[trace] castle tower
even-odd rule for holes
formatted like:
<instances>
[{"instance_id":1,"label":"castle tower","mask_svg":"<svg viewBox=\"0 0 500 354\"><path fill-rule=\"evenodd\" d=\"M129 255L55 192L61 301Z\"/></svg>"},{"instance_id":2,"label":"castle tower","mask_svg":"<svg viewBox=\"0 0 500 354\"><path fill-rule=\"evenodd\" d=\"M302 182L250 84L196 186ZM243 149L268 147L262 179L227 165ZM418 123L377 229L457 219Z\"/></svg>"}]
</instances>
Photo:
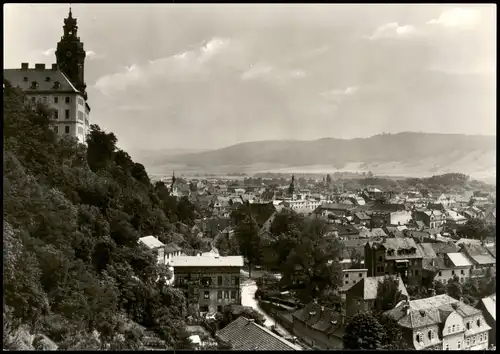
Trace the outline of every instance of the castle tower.
<instances>
[{"instance_id":1,"label":"castle tower","mask_svg":"<svg viewBox=\"0 0 500 354\"><path fill-rule=\"evenodd\" d=\"M75 87L78 90L83 94L85 100L87 100L86 85L84 81L84 65L86 54L83 44L77 34L78 27L76 18L73 18L70 7L68 17L64 20L63 35L57 45L56 56L58 68L64 73Z\"/></svg>"}]
</instances>

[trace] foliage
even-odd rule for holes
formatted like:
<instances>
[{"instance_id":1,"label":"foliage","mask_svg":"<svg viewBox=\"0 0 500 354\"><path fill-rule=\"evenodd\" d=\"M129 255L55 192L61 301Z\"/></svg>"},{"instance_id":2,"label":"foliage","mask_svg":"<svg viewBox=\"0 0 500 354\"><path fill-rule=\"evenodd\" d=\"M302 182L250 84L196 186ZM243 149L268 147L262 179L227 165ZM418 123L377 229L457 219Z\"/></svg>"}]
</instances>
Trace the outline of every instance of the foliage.
<instances>
[{"instance_id":1,"label":"foliage","mask_svg":"<svg viewBox=\"0 0 500 354\"><path fill-rule=\"evenodd\" d=\"M239 249L241 253L247 260L249 264L250 270L252 265L260 264L262 256L261 249L261 239L259 233L259 229L255 219L248 215L236 226L235 232L235 236L238 243Z\"/></svg>"},{"instance_id":2,"label":"foliage","mask_svg":"<svg viewBox=\"0 0 500 354\"><path fill-rule=\"evenodd\" d=\"M495 237L495 230L494 226L487 225L484 220L475 218L474 219L470 219L463 225L459 225L456 232L459 236L479 240L483 240L489 237Z\"/></svg>"},{"instance_id":3,"label":"foliage","mask_svg":"<svg viewBox=\"0 0 500 354\"><path fill-rule=\"evenodd\" d=\"M326 223L319 219L307 220L304 219L304 225L301 232L297 234L284 236L291 238L290 246L285 252L289 252L285 260L280 266L282 274L281 284L290 289L294 290L297 296L303 303L307 303L316 298L321 297L324 292L328 290L336 290L341 284L342 278L342 274L338 261L341 254L342 246L337 240L331 241L326 240L324 236L327 232ZM279 241L274 244L279 245Z\"/></svg>"},{"instance_id":4,"label":"foliage","mask_svg":"<svg viewBox=\"0 0 500 354\"><path fill-rule=\"evenodd\" d=\"M238 241L236 237L230 237L227 235L223 235L223 236L217 239L215 245L217 249L218 249L221 256L233 256L238 255L240 254Z\"/></svg>"},{"instance_id":5,"label":"foliage","mask_svg":"<svg viewBox=\"0 0 500 354\"><path fill-rule=\"evenodd\" d=\"M382 339L382 348L385 350L409 350L410 348L404 338L401 328L398 324L396 320L389 316L382 314L378 314L377 319L384 329Z\"/></svg>"},{"instance_id":6,"label":"foliage","mask_svg":"<svg viewBox=\"0 0 500 354\"><path fill-rule=\"evenodd\" d=\"M367 350L382 349L384 344L385 337L384 328L373 314L369 312L362 312L354 315L349 321L346 326L343 338L344 348L349 349Z\"/></svg>"},{"instance_id":7,"label":"foliage","mask_svg":"<svg viewBox=\"0 0 500 354\"><path fill-rule=\"evenodd\" d=\"M218 324L218 328L221 329L228 325L230 323L234 321L238 318L242 316L248 319L253 319L258 324L263 326L265 322L265 319L263 315L252 308L251 307L241 306L228 305L223 308L222 316Z\"/></svg>"},{"instance_id":8,"label":"foliage","mask_svg":"<svg viewBox=\"0 0 500 354\"><path fill-rule=\"evenodd\" d=\"M156 264L156 257L150 250L138 244L137 239L146 233L165 237L172 232L172 217L189 223L194 217L194 208L188 200L177 201L160 185L152 186L143 165L133 162L127 153L117 148L117 137L112 133L103 132L96 124L90 127L86 147L71 138L59 137L52 131L50 112L45 106L29 106L23 92L8 85L4 90L4 131L5 135L4 172L4 318L7 312L11 328L26 325L36 333L43 333L59 344L60 348L87 349L98 349L103 347L136 349L140 347L140 332L124 325L123 316L159 333L171 348L189 348L184 331L185 301L183 294L165 286L163 279L168 273Z\"/></svg>"},{"instance_id":9,"label":"foliage","mask_svg":"<svg viewBox=\"0 0 500 354\"><path fill-rule=\"evenodd\" d=\"M397 303L401 300L402 296L401 290L399 290L399 279L391 276L385 276L383 281L379 282L377 289L377 294L376 298L377 308L379 311L384 312L391 309L395 307Z\"/></svg>"},{"instance_id":10,"label":"foliage","mask_svg":"<svg viewBox=\"0 0 500 354\"><path fill-rule=\"evenodd\" d=\"M452 297L456 299L460 299L462 295L462 287L459 281L459 278L455 276L455 277L449 280L447 284L447 294Z\"/></svg>"}]
</instances>

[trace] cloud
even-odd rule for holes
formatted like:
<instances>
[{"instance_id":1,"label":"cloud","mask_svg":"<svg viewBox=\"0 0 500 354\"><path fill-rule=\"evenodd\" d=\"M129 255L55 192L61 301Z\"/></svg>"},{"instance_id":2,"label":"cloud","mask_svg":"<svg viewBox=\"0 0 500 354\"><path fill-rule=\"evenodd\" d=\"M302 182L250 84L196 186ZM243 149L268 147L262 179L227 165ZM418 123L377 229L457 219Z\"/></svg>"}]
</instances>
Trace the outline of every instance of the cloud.
<instances>
[{"instance_id":1,"label":"cloud","mask_svg":"<svg viewBox=\"0 0 500 354\"><path fill-rule=\"evenodd\" d=\"M468 28L472 27L479 22L480 18L480 11L472 9L455 8L444 12L440 15L438 19L433 19L427 22L427 24L432 25L439 25L444 27L455 28Z\"/></svg>"},{"instance_id":2,"label":"cloud","mask_svg":"<svg viewBox=\"0 0 500 354\"><path fill-rule=\"evenodd\" d=\"M325 97L328 101L333 101L331 102L339 103L343 101L349 97L354 95L359 91L359 87L355 86L351 86L344 89L336 89L328 91L321 93L321 96Z\"/></svg>"},{"instance_id":3,"label":"cloud","mask_svg":"<svg viewBox=\"0 0 500 354\"><path fill-rule=\"evenodd\" d=\"M259 63L254 65L250 65L249 69L245 71L241 74L241 79L244 80L250 80L262 77L267 75L270 74L273 69L270 65L262 63Z\"/></svg>"},{"instance_id":4,"label":"cloud","mask_svg":"<svg viewBox=\"0 0 500 354\"><path fill-rule=\"evenodd\" d=\"M55 48L51 48L49 49L48 49L42 52L43 55L49 57L47 56L51 56L55 55L56 48L55 50Z\"/></svg>"},{"instance_id":5,"label":"cloud","mask_svg":"<svg viewBox=\"0 0 500 354\"><path fill-rule=\"evenodd\" d=\"M127 90L130 86L134 86L149 83L153 80L166 80L178 82L187 80L193 77L193 75L200 75L206 72L204 65L228 47L230 40L223 38L214 38L196 49L179 53L166 57L154 60L150 60L146 63L142 65L135 63L128 67L125 67L123 71L117 73L104 76L98 79L95 84L96 88L106 95L110 95Z\"/></svg>"},{"instance_id":6,"label":"cloud","mask_svg":"<svg viewBox=\"0 0 500 354\"><path fill-rule=\"evenodd\" d=\"M290 76L293 78L298 79L305 78L306 76L306 72L302 70L293 70L290 72Z\"/></svg>"},{"instance_id":7,"label":"cloud","mask_svg":"<svg viewBox=\"0 0 500 354\"><path fill-rule=\"evenodd\" d=\"M382 25L376 29L374 33L367 38L373 40L385 38L405 38L413 36L419 33L416 28L410 25L406 25L400 26L397 22L393 22Z\"/></svg>"},{"instance_id":8,"label":"cloud","mask_svg":"<svg viewBox=\"0 0 500 354\"><path fill-rule=\"evenodd\" d=\"M103 57L103 55L100 55L95 52L91 50L87 50L86 53L86 58L90 60L93 60L98 59Z\"/></svg>"}]
</instances>

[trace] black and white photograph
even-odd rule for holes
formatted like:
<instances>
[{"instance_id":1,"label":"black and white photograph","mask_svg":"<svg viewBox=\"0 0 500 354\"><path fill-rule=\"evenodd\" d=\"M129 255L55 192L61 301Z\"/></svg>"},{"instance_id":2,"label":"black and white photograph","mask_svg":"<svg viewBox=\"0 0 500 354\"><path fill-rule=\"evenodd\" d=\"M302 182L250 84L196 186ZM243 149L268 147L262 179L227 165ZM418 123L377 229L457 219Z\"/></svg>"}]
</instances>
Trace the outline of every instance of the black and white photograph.
<instances>
[{"instance_id":1,"label":"black and white photograph","mask_svg":"<svg viewBox=\"0 0 500 354\"><path fill-rule=\"evenodd\" d=\"M496 350L496 90L497 4L171 3L77 3L6 3L3 8L3 350L142 350L261 351L361 350Z\"/></svg>"}]
</instances>

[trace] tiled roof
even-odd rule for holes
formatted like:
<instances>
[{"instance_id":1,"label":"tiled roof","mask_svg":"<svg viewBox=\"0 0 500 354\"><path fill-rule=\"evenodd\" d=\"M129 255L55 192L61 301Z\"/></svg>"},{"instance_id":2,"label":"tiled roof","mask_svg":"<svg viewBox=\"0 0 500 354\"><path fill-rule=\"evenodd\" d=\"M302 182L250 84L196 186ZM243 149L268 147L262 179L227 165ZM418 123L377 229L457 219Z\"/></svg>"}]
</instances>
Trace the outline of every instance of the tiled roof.
<instances>
[{"instance_id":1,"label":"tiled roof","mask_svg":"<svg viewBox=\"0 0 500 354\"><path fill-rule=\"evenodd\" d=\"M496 258L496 246L485 246L485 248L489 251L492 256Z\"/></svg>"},{"instance_id":2,"label":"tiled roof","mask_svg":"<svg viewBox=\"0 0 500 354\"><path fill-rule=\"evenodd\" d=\"M292 317L306 323L314 329L329 335L333 335L339 337L343 336L342 314L335 311L315 303L311 303L303 308L292 313Z\"/></svg>"},{"instance_id":3,"label":"tiled roof","mask_svg":"<svg viewBox=\"0 0 500 354\"><path fill-rule=\"evenodd\" d=\"M242 256L227 256L225 257L221 256L217 257L213 256L178 256L173 258L171 264L174 268L177 267L239 267L243 267L244 263Z\"/></svg>"},{"instance_id":4,"label":"tiled roof","mask_svg":"<svg viewBox=\"0 0 500 354\"><path fill-rule=\"evenodd\" d=\"M354 214L358 219L363 220L369 220L372 218L365 213L363 212L358 212Z\"/></svg>"},{"instance_id":5,"label":"tiled roof","mask_svg":"<svg viewBox=\"0 0 500 354\"><path fill-rule=\"evenodd\" d=\"M460 238L459 240L454 243L457 245L467 244L476 245L481 245L481 241L480 240L464 238Z\"/></svg>"},{"instance_id":6,"label":"tiled roof","mask_svg":"<svg viewBox=\"0 0 500 354\"><path fill-rule=\"evenodd\" d=\"M419 248L422 255L424 259L429 259L436 258L437 256L432 246L432 243L421 243L416 245Z\"/></svg>"},{"instance_id":7,"label":"tiled roof","mask_svg":"<svg viewBox=\"0 0 500 354\"><path fill-rule=\"evenodd\" d=\"M436 254L455 253L460 251L459 247L452 243L429 243L429 244L433 249Z\"/></svg>"},{"instance_id":8,"label":"tiled roof","mask_svg":"<svg viewBox=\"0 0 500 354\"><path fill-rule=\"evenodd\" d=\"M387 251L394 250L394 252L392 255L386 254L386 259L399 259L418 258L422 258L422 255L415 242L412 238L385 238L380 244L384 246ZM398 254L398 250L409 250L413 248L415 252L410 254Z\"/></svg>"},{"instance_id":9,"label":"tiled roof","mask_svg":"<svg viewBox=\"0 0 500 354\"><path fill-rule=\"evenodd\" d=\"M469 245L465 244L463 245L464 251L473 261L475 261L477 264L482 265L495 264L496 262L495 258L494 258L484 246L478 245Z\"/></svg>"},{"instance_id":10,"label":"tiled roof","mask_svg":"<svg viewBox=\"0 0 500 354\"><path fill-rule=\"evenodd\" d=\"M329 210L347 210L345 211L352 209L352 205L343 204L333 203L324 203L318 208Z\"/></svg>"},{"instance_id":11,"label":"tiled roof","mask_svg":"<svg viewBox=\"0 0 500 354\"><path fill-rule=\"evenodd\" d=\"M217 336L224 341L231 343L232 350L239 351L252 351L267 350L271 351L290 350L302 350L300 347L275 334L268 329L253 322L242 316L241 316L216 333Z\"/></svg>"},{"instance_id":12,"label":"tiled roof","mask_svg":"<svg viewBox=\"0 0 500 354\"><path fill-rule=\"evenodd\" d=\"M165 246L165 253L172 253L177 252L182 250L182 248L176 244L174 243L170 243Z\"/></svg>"},{"instance_id":13,"label":"tiled roof","mask_svg":"<svg viewBox=\"0 0 500 354\"><path fill-rule=\"evenodd\" d=\"M348 293L354 296L362 296L364 300L372 300L376 299L377 294L378 284L384 282L385 276L378 276L374 277L366 277L362 279L348 290ZM399 276L398 279L399 285L399 289L402 295L408 296L408 293L402 280Z\"/></svg>"},{"instance_id":14,"label":"tiled roof","mask_svg":"<svg viewBox=\"0 0 500 354\"><path fill-rule=\"evenodd\" d=\"M39 93L48 92L71 92L78 93L79 91L74 87L70 81L60 70L44 69L4 69L4 79L8 80L13 87L19 87L24 91L30 93L41 92ZM37 82L39 88L35 89L31 89L31 85L33 81ZM54 88L55 81L60 83L59 89ZM50 81L46 79L50 77Z\"/></svg>"},{"instance_id":15,"label":"tiled roof","mask_svg":"<svg viewBox=\"0 0 500 354\"><path fill-rule=\"evenodd\" d=\"M472 266L472 264L468 259L465 254L461 253L448 253L447 255L450 260L455 267L461 267Z\"/></svg>"},{"instance_id":16,"label":"tiled roof","mask_svg":"<svg viewBox=\"0 0 500 354\"><path fill-rule=\"evenodd\" d=\"M496 294L491 296L483 298L481 301L483 304L485 308L493 319L496 321Z\"/></svg>"},{"instance_id":17,"label":"tiled roof","mask_svg":"<svg viewBox=\"0 0 500 354\"><path fill-rule=\"evenodd\" d=\"M149 248L152 249L166 246L154 236L150 235L151 236L147 236L140 238L139 237L139 242L143 243L145 245Z\"/></svg>"},{"instance_id":18,"label":"tiled roof","mask_svg":"<svg viewBox=\"0 0 500 354\"><path fill-rule=\"evenodd\" d=\"M409 328L418 328L434 324L444 323L449 314L455 311L463 317L471 317L482 312L445 294L436 296L407 302L405 301L400 302L395 308L384 313L394 318L401 326ZM409 303L409 312L405 313L405 305Z\"/></svg>"}]
</instances>

